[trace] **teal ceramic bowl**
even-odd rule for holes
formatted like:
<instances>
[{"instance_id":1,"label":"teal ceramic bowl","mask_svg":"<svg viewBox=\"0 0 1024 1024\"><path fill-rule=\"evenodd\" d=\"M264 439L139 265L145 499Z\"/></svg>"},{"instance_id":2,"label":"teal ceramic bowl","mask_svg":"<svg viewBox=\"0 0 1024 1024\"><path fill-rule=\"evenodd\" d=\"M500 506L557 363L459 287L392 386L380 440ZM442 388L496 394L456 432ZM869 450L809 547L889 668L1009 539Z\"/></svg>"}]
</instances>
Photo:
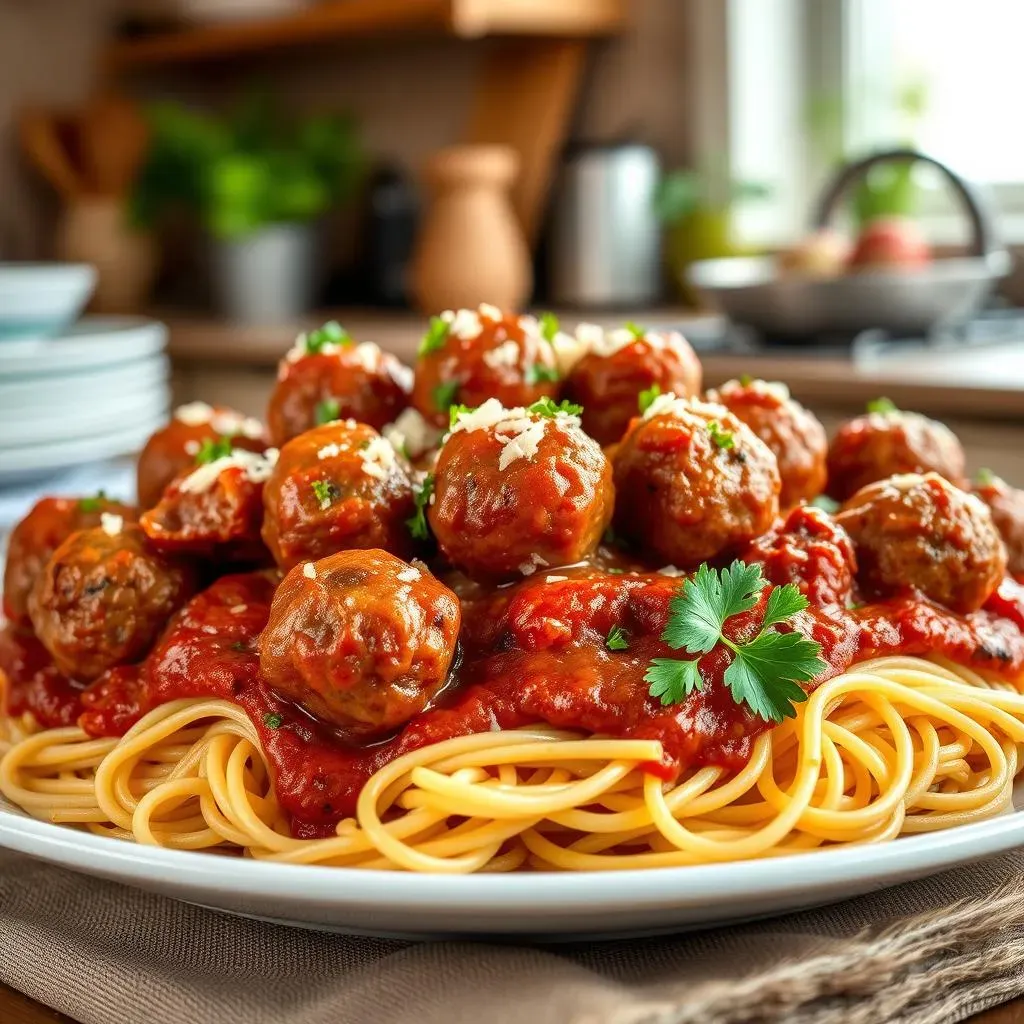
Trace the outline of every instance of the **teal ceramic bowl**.
<instances>
[{"instance_id":1,"label":"teal ceramic bowl","mask_svg":"<svg viewBox=\"0 0 1024 1024\"><path fill-rule=\"evenodd\" d=\"M96 282L96 268L89 264L33 263L0 263L0 343L12 340L30 340L54 337L62 333L76 321L92 295Z\"/></svg>"}]
</instances>

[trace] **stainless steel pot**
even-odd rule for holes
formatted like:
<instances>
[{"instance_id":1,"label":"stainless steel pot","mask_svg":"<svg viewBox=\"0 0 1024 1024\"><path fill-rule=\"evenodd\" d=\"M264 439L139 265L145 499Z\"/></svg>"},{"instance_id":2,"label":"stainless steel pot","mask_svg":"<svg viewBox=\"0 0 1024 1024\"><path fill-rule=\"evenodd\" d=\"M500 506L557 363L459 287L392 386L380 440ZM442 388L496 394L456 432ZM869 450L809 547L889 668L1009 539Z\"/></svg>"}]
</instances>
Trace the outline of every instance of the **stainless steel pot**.
<instances>
[{"instance_id":1,"label":"stainless steel pot","mask_svg":"<svg viewBox=\"0 0 1024 1024\"><path fill-rule=\"evenodd\" d=\"M649 304L657 298L660 282L660 227L654 211L653 199L659 176L659 161L652 148L636 143L585 146L569 152L555 188L551 234L550 298L554 305L588 307L628 307Z\"/></svg>"},{"instance_id":2,"label":"stainless steel pot","mask_svg":"<svg viewBox=\"0 0 1024 1024\"><path fill-rule=\"evenodd\" d=\"M971 256L935 260L926 267L903 271L876 269L822 279L778 274L774 257L707 260L693 263L687 272L689 280L734 322L755 328L770 339L807 340L822 334L853 333L877 327L898 335L924 335L937 326L966 318L984 302L997 281L1008 273L1012 262L1008 253L998 242L989 208L977 189L936 159L908 148L880 152L845 167L827 189L817 207L813 223L816 228L827 227L848 187L879 162L914 160L933 165L945 175L969 217L972 233Z\"/></svg>"}]
</instances>

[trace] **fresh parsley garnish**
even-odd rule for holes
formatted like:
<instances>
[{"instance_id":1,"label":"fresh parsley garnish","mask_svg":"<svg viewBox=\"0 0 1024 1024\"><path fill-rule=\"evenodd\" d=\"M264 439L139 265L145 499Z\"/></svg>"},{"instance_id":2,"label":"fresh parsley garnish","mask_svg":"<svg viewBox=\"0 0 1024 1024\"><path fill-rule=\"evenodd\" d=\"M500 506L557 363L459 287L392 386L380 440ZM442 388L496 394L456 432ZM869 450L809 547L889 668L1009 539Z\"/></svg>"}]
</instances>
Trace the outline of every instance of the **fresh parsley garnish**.
<instances>
[{"instance_id":1,"label":"fresh parsley garnish","mask_svg":"<svg viewBox=\"0 0 1024 1024\"><path fill-rule=\"evenodd\" d=\"M340 417L340 404L336 399L330 398L318 402L315 408L315 421L317 426L338 420Z\"/></svg>"},{"instance_id":2,"label":"fresh parsley garnish","mask_svg":"<svg viewBox=\"0 0 1024 1024\"><path fill-rule=\"evenodd\" d=\"M740 386L747 387L754 381L751 375L747 373L743 373L739 378L739 383L742 385Z\"/></svg>"},{"instance_id":3,"label":"fresh parsley garnish","mask_svg":"<svg viewBox=\"0 0 1024 1024\"><path fill-rule=\"evenodd\" d=\"M333 482L323 479L312 481L312 489L322 511L328 509L335 500L340 496L340 492Z\"/></svg>"},{"instance_id":4,"label":"fresh parsley garnish","mask_svg":"<svg viewBox=\"0 0 1024 1024\"><path fill-rule=\"evenodd\" d=\"M897 406L888 397L879 397L868 402L866 408L868 413L878 413L885 414L899 411Z\"/></svg>"},{"instance_id":5,"label":"fresh parsley garnish","mask_svg":"<svg viewBox=\"0 0 1024 1024\"><path fill-rule=\"evenodd\" d=\"M203 440L195 457L195 464L199 466L211 463L219 459L230 457L232 452L232 438L226 434L213 439L207 438Z\"/></svg>"},{"instance_id":6,"label":"fresh parsley garnish","mask_svg":"<svg viewBox=\"0 0 1024 1024\"><path fill-rule=\"evenodd\" d=\"M263 722L266 727L272 730L277 730L283 725L283 717L279 713L273 712L269 712L263 715Z\"/></svg>"},{"instance_id":7,"label":"fresh parsley garnish","mask_svg":"<svg viewBox=\"0 0 1024 1024\"><path fill-rule=\"evenodd\" d=\"M560 322L558 317L552 312L545 312L540 315L539 321L540 333L549 343L553 342L560 329Z\"/></svg>"},{"instance_id":8,"label":"fresh parsley garnish","mask_svg":"<svg viewBox=\"0 0 1024 1024\"><path fill-rule=\"evenodd\" d=\"M449 324L440 317L436 316L430 318L428 329L420 343L418 354L424 356L441 349L444 345L449 333Z\"/></svg>"},{"instance_id":9,"label":"fresh parsley garnish","mask_svg":"<svg viewBox=\"0 0 1024 1024\"><path fill-rule=\"evenodd\" d=\"M540 383L557 382L560 378L557 368L536 363L527 367L524 373L524 377L525 383L531 386Z\"/></svg>"},{"instance_id":10,"label":"fresh parsley garnish","mask_svg":"<svg viewBox=\"0 0 1024 1024\"><path fill-rule=\"evenodd\" d=\"M434 388L432 395L436 408L442 412L448 411L456 401L460 388L460 383L456 380L450 380L448 381L443 381Z\"/></svg>"},{"instance_id":11,"label":"fresh parsley garnish","mask_svg":"<svg viewBox=\"0 0 1024 1024\"><path fill-rule=\"evenodd\" d=\"M809 502L812 507L816 507L833 516L841 507L839 502L826 495L819 495Z\"/></svg>"},{"instance_id":12,"label":"fresh parsley garnish","mask_svg":"<svg viewBox=\"0 0 1024 1024\"><path fill-rule=\"evenodd\" d=\"M616 625L611 628L606 638L605 643L606 648L611 651L621 651L629 649L629 641L627 632L620 625Z\"/></svg>"},{"instance_id":13,"label":"fresh parsley garnish","mask_svg":"<svg viewBox=\"0 0 1024 1024\"><path fill-rule=\"evenodd\" d=\"M731 617L753 609L766 585L760 566L734 561L730 567L717 572L703 563L694 577L687 579L669 604L669 618L661 637L671 648L700 656L708 653L721 643L733 656L722 678L736 704L745 704L762 719L775 722L795 716L795 704L806 700L807 696L799 683L811 680L827 666L820 657L821 645L798 632L779 633L774 627L785 622L808 606L808 601L793 584L772 588L767 598L761 631L751 640L738 644L724 635L724 626ZM666 706L681 702L695 690L706 687L697 659L654 658L644 675L650 694Z\"/></svg>"},{"instance_id":14,"label":"fresh parsley garnish","mask_svg":"<svg viewBox=\"0 0 1024 1024\"><path fill-rule=\"evenodd\" d=\"M991 469L983 467L977 471L976 478L976 482L978 486L985 487L992 485L996 481L996 476Z\"/></svg>"},{"instance_id":15,"label":"fresh parsley garnish","mask_svg":"<svg viewBox=\"0 0 1024 1024\"><path fill-rule=\"evenodd\" d=\"M641 391L638 395L638 410L641 415L645 414L655 400L661 393L661 388L656 382L648 388Z\"/></svg>"},{"instance_id":16,"label":"fresh parsley garnish","mask_svg":"<svg viewBox=\"0 0 1024 1024\"><path fill-rule=\"evenodd\" d=\"M305 337L305 349L308 354L316 354L321 352L326 345L352 345L352 339L348 332L336 321L329 321L320 327L308 332Z\"/></svg>"},{"instance_id":17,"label":"fresh parsley garnish","mask_svg":"<svg viewBox=\"0 0 1024 1024\"><path fill-rule=\"evenodd\" d=\"M572 403L566 400L556 403L550 396L544 396L530 405L527 411L550 419L561 413L569 415L576 416L583 412L582 406Z\"/></svg>"},{"instance_id":18,"label":"fresh parsley garnish","mask_svg":"<svg viewBox=\"0 0 1024 1024\"><path fill-rule=\"evenodd\" d=\"M642 340L645 336L647 332L646 328L632 321L627 321L624 325L625 329L629 331L633 336L635 340Z\"/></svg>"},{"instance_id":19,"label":"fresh parsley garnish","mask_svg":"<svg viewBox=\"0 0 1024 1024\"><path fill-rule=\"evenodd\" d=\"M735 444L734 432L724 429L717 420L713 420L708 423L708 430L712 441L719 449L728 449L733 448Z\"/></svg>"},{"instance_id":20,"label":"fresh parsley garnish","mask_svg":"<svg viewBox=\"0 0 1024 1024\"><path fill-rule=\"evenodd\" d=\"M413 538L419 540L427 540L429 536L429 527L426 515L426 511L433 493L435 480L434 474L430 473L425 476L420 487L414 487L414 496L416 511L414 515L405 521Z\"/></svg>"},{"instance_id":21,"label":"fresh parsley garnish","mask_svg":"<svg viewBox=\"0 0 1024 1024\"><path fill-rule=\"evenodd\" d=\"M456 403L449 406L449 427L454 427L460 416L473 411L472 407L465 405Z\"/></svg>"},{"instance_id":22,"label":"fresh parsley garnish","mask_svg":"<svg viewBox=\"0 0 1024 1024\"><path fill-rule=\"evenodd\" d=\"M78 500L78 507L81 512L88 513L92 513L100 511L105 503L110 500L104 490L99 490L95 495L82 498Z\"/></svg>"}]
</instances>

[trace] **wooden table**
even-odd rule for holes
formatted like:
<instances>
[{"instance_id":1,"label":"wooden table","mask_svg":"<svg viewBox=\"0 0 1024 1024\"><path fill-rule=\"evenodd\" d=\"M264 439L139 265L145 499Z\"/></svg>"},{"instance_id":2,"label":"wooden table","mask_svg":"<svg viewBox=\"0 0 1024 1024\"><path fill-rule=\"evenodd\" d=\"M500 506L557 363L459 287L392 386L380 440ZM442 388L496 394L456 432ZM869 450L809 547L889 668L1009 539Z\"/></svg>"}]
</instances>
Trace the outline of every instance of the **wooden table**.
<instances>
[{"instance_id":1,"label":"wooden table","mask_svg":"<svg viewBox=\"0 0 1024 1024\"><path fill-rule=\"evenodd\" d=\"M77 1024L74 1021L45 1007L10 989L0 985L0 1020L5 1024ZM968 1024L1024 1024L1024 997L971 1018ZM196 1024L206 1024L197 1019Z\"/></svg>"}]
</instances>

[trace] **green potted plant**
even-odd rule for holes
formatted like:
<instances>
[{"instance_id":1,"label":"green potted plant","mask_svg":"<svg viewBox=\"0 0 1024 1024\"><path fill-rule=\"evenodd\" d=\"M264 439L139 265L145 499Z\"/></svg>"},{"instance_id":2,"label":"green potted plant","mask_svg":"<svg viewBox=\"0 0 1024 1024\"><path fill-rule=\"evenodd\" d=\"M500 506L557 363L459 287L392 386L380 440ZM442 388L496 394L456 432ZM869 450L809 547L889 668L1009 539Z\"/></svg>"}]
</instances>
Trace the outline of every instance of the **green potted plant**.
<instances>
[{"instance_id":1,"label":"green potted plant","mask_svg":"<svg viewBox=\"0 0 1024 1024\"><path fill-rule=\"evenodd\" d=\"M235 320L251 323L283 322L294 319L309 310L316 281L318 226L328 211L353 197L364 164L353 120L337 114L285 119L267 96L254 93L226 118L195 112L177 104L160 104L150 111L152 142L135 190L132 207L137 224L152 225L172 210L184 208L197 219L211 239L212 284L223 313Z\"/></svg>"}]
</instances>

